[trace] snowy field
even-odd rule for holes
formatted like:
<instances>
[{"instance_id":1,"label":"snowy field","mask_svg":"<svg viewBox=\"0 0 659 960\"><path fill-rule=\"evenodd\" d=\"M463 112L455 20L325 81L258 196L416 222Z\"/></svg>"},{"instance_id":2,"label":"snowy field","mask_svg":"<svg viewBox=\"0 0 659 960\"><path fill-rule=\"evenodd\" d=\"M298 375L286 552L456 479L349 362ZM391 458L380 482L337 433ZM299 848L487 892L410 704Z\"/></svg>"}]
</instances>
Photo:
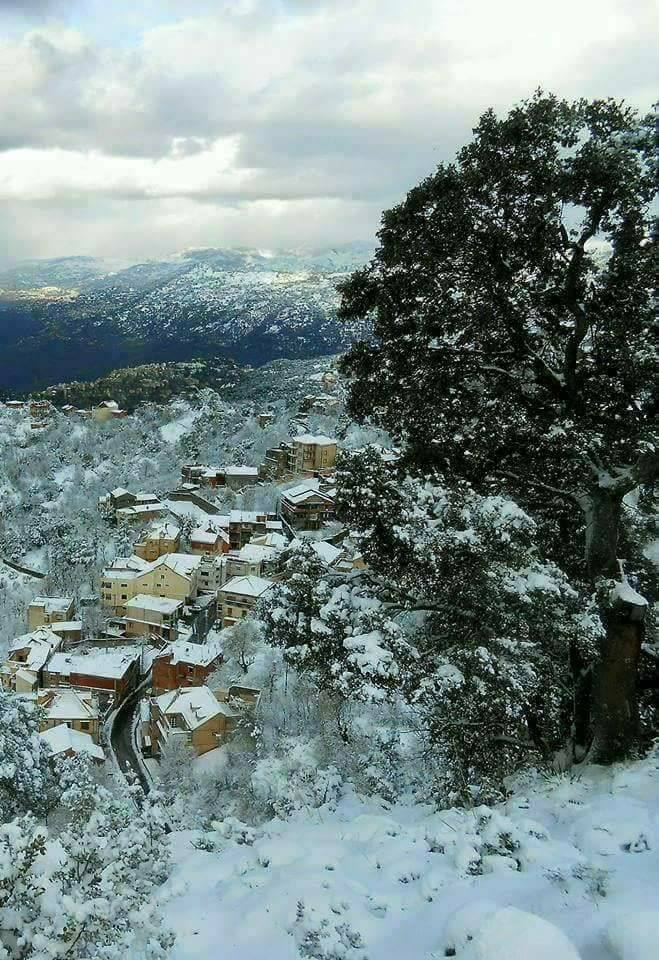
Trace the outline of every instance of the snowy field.
<instances>
[{"instance_id":1,"label":"snowy field","mask_svg":"<svg viewBox=\"0 0 659 960\"><path fill-rule=\"evenodd\" d=\"M531 777L517 785L515 796L499 808L442 811L344 797L334 809L319 808L286 821L275 820L245 835L228 821L216 831L214 852L194 849L202 834L187 832L172 835L176 864L168 889L167 918L178 934L172 960L299 960L299 956L336 960L435 960L450 956L472 960L655 960L659 955L659 753L641 762L607 769L590 767L579 776Z\"/></svg>"}]
</instances>

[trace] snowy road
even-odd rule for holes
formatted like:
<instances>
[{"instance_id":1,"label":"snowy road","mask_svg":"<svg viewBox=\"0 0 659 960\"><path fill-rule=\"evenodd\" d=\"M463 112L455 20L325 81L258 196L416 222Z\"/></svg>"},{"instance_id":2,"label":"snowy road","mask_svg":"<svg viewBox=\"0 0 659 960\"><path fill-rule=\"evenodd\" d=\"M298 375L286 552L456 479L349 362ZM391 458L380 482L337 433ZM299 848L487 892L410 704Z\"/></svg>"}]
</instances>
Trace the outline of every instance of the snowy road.
<instances>
[{"instance_id":1,"label":"snowy road","mask_svg":"<svg viewBox=\"0 0 659 960\"><path fill-rule=\"evenodd\" d=\"M118 711L111 729L111 747L122 771L131 770L137 777L146 794L150 791L150 783L143 771L135 752L132 733L135 713L138 706L140 697L143 691L139 689L126 699Z\"/></svg>"}]
</instances>

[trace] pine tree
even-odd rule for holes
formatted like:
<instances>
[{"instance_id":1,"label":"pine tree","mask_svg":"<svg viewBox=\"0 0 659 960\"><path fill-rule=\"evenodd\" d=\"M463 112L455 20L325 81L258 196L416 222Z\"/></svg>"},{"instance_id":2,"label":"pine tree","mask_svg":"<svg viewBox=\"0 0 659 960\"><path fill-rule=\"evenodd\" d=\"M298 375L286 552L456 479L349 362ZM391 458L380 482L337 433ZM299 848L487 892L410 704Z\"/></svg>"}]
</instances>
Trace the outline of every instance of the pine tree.
<instances>
[{"instance_id":1,"label":"pine tree","mask_svg":"<svg viewBox=\"0 0 659 960\"><path fill-rule=\"evenodd\" d=\"M353 377L349 408L358 419L371 418L405 445L408 466L470 481L481 494L499 490L511 496L537 518L544 544L557 561L598 595L605 626L593 681L593 661L574 663L581 680L576 732L584 747L595 732L590 756L606 762L626 755L637 732L637 672L647 607L626 580L649 590L647 565L640 559L621 573L620 558L626 535L624 496L655 478L652 322L652 289L656 260L649 211L654 192L652 124L624 105L610 100L569 103L539 92L501 120L489 109L452 165L444 165L410 192L404 202L384 214L374 261L343 284L341 314L347 320L371 317L375 339L355 345L343 366Z\"/></svg>"}]
</instances>

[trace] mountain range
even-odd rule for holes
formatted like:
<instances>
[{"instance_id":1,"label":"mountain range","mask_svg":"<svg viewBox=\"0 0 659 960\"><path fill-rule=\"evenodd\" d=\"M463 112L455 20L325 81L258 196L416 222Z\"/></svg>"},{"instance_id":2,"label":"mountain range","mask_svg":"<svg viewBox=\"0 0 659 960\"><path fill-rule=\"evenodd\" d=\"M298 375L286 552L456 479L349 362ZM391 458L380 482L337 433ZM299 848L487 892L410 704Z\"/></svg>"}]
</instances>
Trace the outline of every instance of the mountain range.
<instances>
[{"instance_id":1,"label":"mountain range","mask_svg":"<svg viewBox=\"0 0 659 960\"><path fill-rule=\"evenodd\" d=\"M362 243L327 250L282 252L214 249L189 250L165 260L131 263L87 257L24 261L0 271L0 390L7 395L37 390L62 381L95 379L115 369L150 363L221 357L245 365L259 366L277 358L306 358L334 353L369 332L364 325L343 325L336 320L337 283L368 260L373 249Z\"/></svg>"}]
</instances>

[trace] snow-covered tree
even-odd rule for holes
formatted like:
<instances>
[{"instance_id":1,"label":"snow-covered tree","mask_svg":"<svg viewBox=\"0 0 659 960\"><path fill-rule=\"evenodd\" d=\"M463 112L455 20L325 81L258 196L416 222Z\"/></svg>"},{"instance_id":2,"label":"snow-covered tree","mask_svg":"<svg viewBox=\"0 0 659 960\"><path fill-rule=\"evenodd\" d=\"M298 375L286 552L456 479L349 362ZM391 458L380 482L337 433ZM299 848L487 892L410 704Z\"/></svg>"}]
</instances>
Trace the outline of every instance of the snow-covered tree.
<instances>
[{"instance_id":1,"label":"snow-covered tree","mask_svg":"<svg viewBox=\"0 0 659 960\"><path fill-rule=\"evenodd\" d=\"M57 957L115 960L128 956L141 960L160 960L166 956L173 938L164 925L157 898L158 887L167 876L167 843L160 809L147 798L113 794L101 786L90 792L88 781L74 777L61 802L74 804L77 814L56 838L30 814L0 826L0 956L6 960L50 960Z\"/></svg>"},{"instance_id":2,"label":"snow-covered tree","mask_svg":"<svg viewBox=\"0 0 659 960\"><path fill-rule=\"evenodd\" d=\"M38 734L41 711L30 703L10 693L0 691L0 822L4 822L28 811L41 815L45 814L56 800L57 795L50 760L50 750Z\"/></svg>"},{"instance_id":3,"label":"snow-covered tree","mask_svg":"<svg viewBox=\"0 0 659 960\"><path fill-rule=\"evenodd\" d=\"M539 534L550 555L598 594L605 627L592 683L593 659L581 665L580 739L586 746L594 730L591 756L608 761L625 756L637 731L636 682L647 604L632 588L636 579L647 588L647 563L628 563L624 574L618 559L627 556L624 497L656 476L653 324L656 232L649 217L655 188L653 118L642 121L634 110L612 100L568 103L540 92L501 120L489 109L453 164L444 165L410 192L404 202L384 214L374 261L343 285L342 315L346 319L372 318L375 338L354 346L344 367L353 376L349 408L358 419L373 419L404 445L408 464L418 472L428 468L471 482L481 494L498 490L515 499L537 519Z\"/></svg>"},{"instance_id":4,"label":"snow-covered tree","mask_svg":"<svg viewBox=\"0 0 659 960\"><path fill-rule=\"evenodd\" d=\"M418 712L430 747L442 761L441 794L450 800L496 796L504 777L530 759L547 760L569 740L574 685L571 658L591 656L602 627L595 611L584 612L584 602L557 566L544 559L535 544L536 523L513 502L499 496L482 497L467 486L449 488L427 480L394 477L374 449L344 457L340 475L340 508L370 566L342 577L323 569L307 547L287 561L288 576L270 592L262 605L268 639L283 648L285 659L299 670L312 673L321 688L348 699L378 702L401 694Z\"/></svg>"}]
</instances>

